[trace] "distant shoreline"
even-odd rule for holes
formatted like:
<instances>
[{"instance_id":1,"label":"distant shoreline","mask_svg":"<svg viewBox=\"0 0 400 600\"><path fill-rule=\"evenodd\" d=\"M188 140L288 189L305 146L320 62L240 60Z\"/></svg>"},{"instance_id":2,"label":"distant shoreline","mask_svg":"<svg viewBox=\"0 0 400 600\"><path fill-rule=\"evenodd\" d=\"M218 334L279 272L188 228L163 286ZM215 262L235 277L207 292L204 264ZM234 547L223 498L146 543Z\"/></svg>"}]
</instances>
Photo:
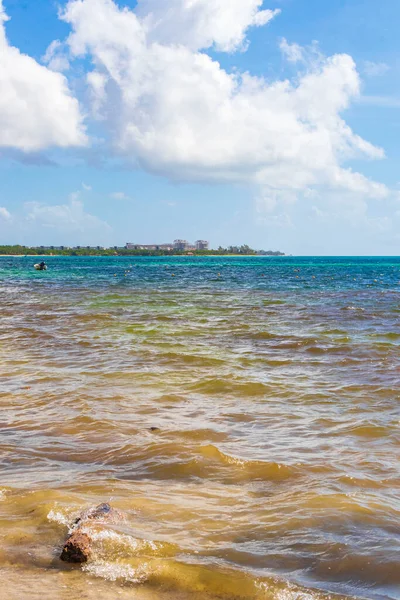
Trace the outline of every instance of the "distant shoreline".
<instances>
[{"instance_id":1,"label":"distant shoreline","mask_svg":"<svg viewBox=\"0 0 400 600\"><path fill-rule=\"evenodd\" d=\"M277 255L263 254L197 254L190 255L184 254L151 255L141 254L124 255L120 254L116 255L104 254L78 254L80 255L67 254L0 254L0 258L12 257L21 258L26 258L30 257L35 258L42 258L44 257L49 258L64 257L79 258L83 257L87 258L89 257L96 258L100 257L109 258L173 258L177 257L186 258L210 258L223 257L227 258L231 257L242 258L281 258L286 257L289 255L281 254Z\"/></svg>"}]
</instances>

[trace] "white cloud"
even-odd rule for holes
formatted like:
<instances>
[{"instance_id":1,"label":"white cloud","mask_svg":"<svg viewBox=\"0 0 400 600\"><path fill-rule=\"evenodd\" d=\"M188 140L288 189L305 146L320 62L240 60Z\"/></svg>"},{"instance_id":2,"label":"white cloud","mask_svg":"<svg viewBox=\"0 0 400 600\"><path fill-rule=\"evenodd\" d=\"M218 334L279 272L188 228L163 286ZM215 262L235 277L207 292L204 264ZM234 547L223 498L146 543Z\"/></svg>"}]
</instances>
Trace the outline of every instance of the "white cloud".
<instances>
[{"instance_id":1,"label":"white cloud","mask_svg":"<svg viewBox=\"0 0 400 600\"><path fill-rule=\"evenodd\" d=\"M64 147L85 145L86 139L78 102L70 93L65 77L48 69L9 44L6 36L4 23L8 20L1 1L0 1L0 147L7 147L25 151L35 151L52 146Z\"/></svg>"},{"instance_id":2,"label":"white cloud","mask_svg":"<svg viewBox=\"0 0 400 600\"><path fill-rule=\"evenodd\" d=\"M45 54L42 58L42 60L47 66L50 70L60 72L67 71L70 67L70 65L66 51L63 44L58 40L54 40L47 49Z\"/></svg>"},{"instance_id":3,"label":"white cloud","mask_svg":"<svg viewBox=\"0 0 400 600\"><path fill-rule=\"evenodd\" d=\"M282 53L288 61L292 63L303 62L305 59L305 55L304 50L302 47L295 43L290 44L284 37L280 43L280 48Z\"/></svg>"},{"instance_id":4,"label":"white cloud","mask_svg":"<svg viewBox=\"0 0 400 600\"><path fill-rule=\"evenodd\" d=\"M354 196L347 193L343 194L339 197L328 193L319 199L320 203L311 207L311 213L312 217L317 219L321 224L323 223L328 227L334 226L334 230L337 231L336 226L346 227L350 229L359 230L373 234L388 231L392 228L392 217L387 215L380 215L374 214L374 205L371 206L362 195Z\"/></svg>"},{"instance_id":5,"label":"white cloud","mask_svg":"<svg viewBox=\"0 0 400 600\"><path fill-rule=\"evenodd\" d=\"M273 213L278 206L285 205L289 206L297 202L297 195L292 191L273 190L265 188L261 194L257 196L256 201L256 209L258 213L263 215Z\"/></svg>"},{"instance_id":6,"label":"white cloud","mask_svg":"<svg viewBox=\"0 0 400 600\"><path fill-rule=\"evenodd\" d=\"M44 235L47 240L53 231L54 239L53 243L60 243L60 237L64 236L75 243L94 244L94 245L106 243L112 230L110 226L104 221L93 215L85 211L83 203L79 198L79 192L75 192L71 194L68 203L57 205L50 205L38 202L29 202L24 205L25 214L24 225L25 230L33 231L38 235Z\"/></svg>"},{"instance_id":7,"label":"white cloud","mask_svg":"<svg viewBox=\"0 0 400 600\"><path fill-rule=\"evenodd\" d=\"M372 77L377 77L382 76L387 73L390 69L389 65L382 62L378 63L370 61L364 61L364 71L367 76Z\"/></svg>"},{"instance_id":8,"label":"white cloud","mask_svg":"<svg viewBox=\"0 0 400 600\"><path fill-rule=\"evenodd\" d=\"M115 200L131 200L131 198L124 192L114 192L110 194L110 198L114 199Z\"/></svg>"},{"instance_id":9,"label":"white cloud","mask_svg":"<svg viewBox=\"0 0 400 600\"><path fill-rule=\"evenodd\" d=\"M264 0L168 0L167 8L164 0L138 0L137 13L142 22L148 41L169 45L181 44L192 50L206 49L214 46L217 50L231 52L243 46L247 29L253 26L262 26L266 24L279 14L281 10L260 10Z\"/></svg>"},{"instance_id":10,"label":"white cloud","mask_svg":"<svg viewBox=\"0 0 400 600\"><path fill-rule=\"evenodd\" d=\"M236 182L260 187L258 205L271 214L289 198L304 197L316 190L325 189L373 198L386 198L390 193L388 188L352 170L347 163L358 158L383 159L384 152L355 134L343 119L342 113L354 101L360 100L360 79L352 58L345 54L323 57L315 43L306 49L282 39L281 50L290 63L301 63L302 71L292 79L271 81L245 73L226 71L203 50L212 49L229 52L246 49L248 28L267 24L279 11L262 8L263 0L168 0L139 0L135 10L122 9L112 0L68 0L62 18L71 25L72 33L64 43L56 39L49 47L44 58L47 68L8 44L4 29L5 15L0 1L0 145L26 151L35 151L51 146L72 146L86 143L78 101L71 96L65 76L50 69L63 70L77 57L88 57L93 66L86 79L90 92L87 96L93 118L100 121L107 135L106 151L126 162L177 181ZM51 227L51 218L62 213L68 223L79 211L80 200L76 196L67 204L45 210L41 204L31 211L47 216L46 227ZM383 70L383 64L368 63L369 71ZM111 195L116 200L130 199L122 191Z\"/></svg>"},{"instance_id":11,"label":"white cloud","mask_svg":"<svg viewBox=\"0 0 400 600\"><path fill-rule=\"evenodd\" d=\"M360 94L360 81L353 58L345 54L324 58L313 47L309 50L311 58L304 73L292 80L270 82L246 73L229 73L206 54L197 50L213 45L226 50L240 47L248 27L264 20L258 11L262 1L196 0L172 0L166 10L164 1L141 0L137 12L119 8L112 0L69 0L63 17L74 29L68 40L72 56L89 55L95 68L88 76L96 115L108 130L115 153L133 164L138 163L149 171L182 181L237 182L260 185L265 192L294 193L317 187L345 190L381 198L389 195L389 190L345 166L346 161L356 158L382 159L384 152L354 133L340 115ZM211 14L217 19L212 28L207 27Z\"/></svg>"},{"instance_id":12,"label":"white cloud","mask_svg":"<svg viewBox=\"0 0 400 600\"><path fill-rule=\"evenodd\" d=\"M92 187L91 186L86 184L83 181L82 183L82 188L86 191L92 191Z\"/></svg>"},{"instance_id":13,"label":"white cloud","mask_svg":"<svg viewBox=\"0 0 400 600\"><path fill-rule=\"evenodd\" d=\"M10 221L12 217L10 212L4 207L0 207L0 220L9 221Z\"/></svg>"}]
</instances>

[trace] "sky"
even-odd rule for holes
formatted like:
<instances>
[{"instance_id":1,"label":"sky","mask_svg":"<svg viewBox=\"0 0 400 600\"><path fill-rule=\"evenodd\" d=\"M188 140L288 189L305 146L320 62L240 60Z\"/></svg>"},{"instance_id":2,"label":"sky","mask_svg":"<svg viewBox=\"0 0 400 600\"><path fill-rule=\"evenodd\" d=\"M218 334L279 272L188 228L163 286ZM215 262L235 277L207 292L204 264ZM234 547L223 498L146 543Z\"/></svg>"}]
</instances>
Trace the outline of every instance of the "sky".
<instances>
[{"instance_id":1,"label":"sky","mask_svg":"<svg viewBox=\"0 0 400 600\"><path fill-rule=\"evenodd\" d=\"M255 248L280 250L292 255L398 255L400 246L400 62L398 30L400 11L399 0L264 0L34 0L0 0L0 244L49 245L123 245L127 243L167 243L177 238L210 240L212 247L247 244Z\"/></svg>"}]
</instances>

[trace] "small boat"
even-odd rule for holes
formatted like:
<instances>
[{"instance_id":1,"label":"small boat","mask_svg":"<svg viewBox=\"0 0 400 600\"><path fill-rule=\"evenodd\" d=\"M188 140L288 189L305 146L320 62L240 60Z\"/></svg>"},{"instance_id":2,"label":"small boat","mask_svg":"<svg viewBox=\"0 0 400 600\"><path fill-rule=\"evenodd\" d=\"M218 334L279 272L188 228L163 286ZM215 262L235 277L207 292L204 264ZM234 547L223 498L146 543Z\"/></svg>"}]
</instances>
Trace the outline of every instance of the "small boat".
<instances>
[{"instance_id":1,"label":"small boat","mask_svg":"<svg viewBox=\"0 0 400 600\"><path fill-rule=\"evenodd\" d=\"M41 263L35 264L34 267L36 270L47 270L47 265L43 262Z\"/></svg>"}]
</instances>

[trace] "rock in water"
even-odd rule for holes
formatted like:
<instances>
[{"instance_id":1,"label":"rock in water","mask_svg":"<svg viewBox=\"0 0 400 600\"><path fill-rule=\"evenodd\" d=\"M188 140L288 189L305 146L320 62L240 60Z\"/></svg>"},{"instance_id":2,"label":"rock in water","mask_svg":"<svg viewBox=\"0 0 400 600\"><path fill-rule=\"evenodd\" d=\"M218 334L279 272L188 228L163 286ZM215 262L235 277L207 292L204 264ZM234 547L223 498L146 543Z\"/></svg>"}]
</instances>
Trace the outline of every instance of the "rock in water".
<instances>
[{"instance_id":1,"label":"rock in water","mask_svg":"<svg viewBox=\"0 0 400 600\"><path fill-rule=\"evenodd\" d=\"M84 513L76 519L72 533L68 537L63 547L60 557L61 561L72 563L82 563L87 562L91 554L92 548L92 540L89 533L81 531L83 527L89 527L92 522L106 519L113 514L113 510L108 503L104 503Z\"/></svg>"},{"instance_id":2,"label":"rock in water","mask_svg":"<svg viewBox=\"0 0 400 600\"><path fill-rule=\"evenodd\" d=\"M60 558L62 561L70 563L85 563L91 555L91 545L92 541L89 535L80 531L78 529L69 536L64 544Z\"/></svg>"},{"instance_id":3,"label":"rock in water","mask_svg":"<svg viewBox=\"0 0 400 600\"><path fill-rule=\"evenodd\" d=\"M104 519L108 517L112 512L111 506L107 503L103 503L92 509L88 510L75 521L75 525L82 526L86 521L91 520L95 520Z\"/></svg>"}]
</instances>

